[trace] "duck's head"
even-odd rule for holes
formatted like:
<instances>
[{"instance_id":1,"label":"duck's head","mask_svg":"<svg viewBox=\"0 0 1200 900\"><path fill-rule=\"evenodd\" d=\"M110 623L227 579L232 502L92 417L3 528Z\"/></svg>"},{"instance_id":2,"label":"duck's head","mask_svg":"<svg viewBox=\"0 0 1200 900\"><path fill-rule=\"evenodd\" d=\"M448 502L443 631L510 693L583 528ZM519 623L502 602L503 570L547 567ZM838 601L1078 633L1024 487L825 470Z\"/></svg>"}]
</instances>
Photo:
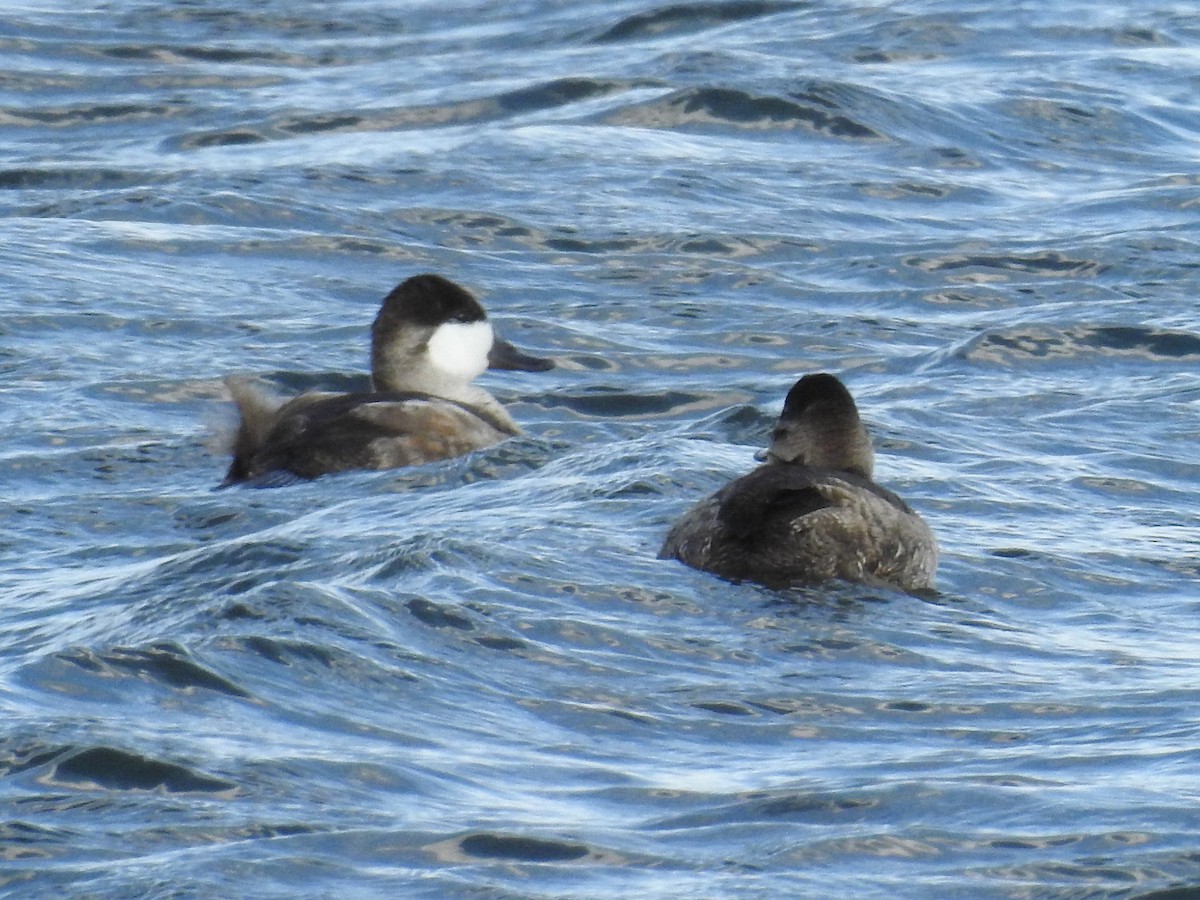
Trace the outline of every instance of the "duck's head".
<instances>
[{"instance_id":1,"label":"duck's head","mask_svg":"<svg viewBox=\"0 0 1200 900\"><path fill-rule=\"evenodd\" d=\"M384 300L372 327L372 379L375 390L417 390L437 392L430 385L458 386L467 384L488 368L544 371L553 367L553 361L522 353L507 342L497 338L482 306L467 290L439 275L425 274L412 277L399 284Z\"/></svg>"},{"instance_id":2,"label":"duck's head","mask_svg":"<svg viewBox=\"0 0 1200 900\"><path fill-rule=\"evenodd\" d=\"M797 381L787 395L783 410L773 431L770 445L764 456L769 463L787 464L791 463L854 473L870 478L873 472L874 453L869 436L859 417L855 402L847 389L835 376L825 373L805 375Z\"/></svg>"}]
</instances>

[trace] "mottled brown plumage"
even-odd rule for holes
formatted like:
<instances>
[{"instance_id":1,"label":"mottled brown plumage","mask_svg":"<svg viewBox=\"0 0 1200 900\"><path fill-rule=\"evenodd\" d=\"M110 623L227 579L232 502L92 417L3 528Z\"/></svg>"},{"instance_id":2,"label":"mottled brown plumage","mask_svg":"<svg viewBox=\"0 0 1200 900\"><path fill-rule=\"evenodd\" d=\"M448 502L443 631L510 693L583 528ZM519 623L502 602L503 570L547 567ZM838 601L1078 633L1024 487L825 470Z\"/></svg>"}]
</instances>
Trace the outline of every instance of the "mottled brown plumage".
<instances>
[{"instance_id":1,"label":"mottled brown plumage","mask_svg":"<svg viewBox=\"0 0 1200 900\"><path fill-rule=\"evenodd\" d=\"M243 378L226 379L241 418L225 483L274 480L281 475L307 479L350 469L389 469L460 456L521 433L519 428L496 398L470 381L488 367L540 371L553 367L552 362L523 354L506 342L495 339L482 307L466 290L438 275L421 275L402 282L385 299L372 329L372 391L346 394L311 392L282 403Z\"/></svg>"},{"instance_id":2,"label":"mottled brown plumage","mask_svg":"<svg viewBox=\"0 0 1200 900\"><path fill-rule=\"evenodd\" d=\"M774 588L817 583L833 579L872 584L886 584L910 591L931 588L937 563L937 543L929 527L898 496L871 481L874 452L851 395L833 375L806 375L790 390L763 465L732 482L689 510L671 528L659 554L735 582L752 581Z\"/></svg>"}]
</instances>

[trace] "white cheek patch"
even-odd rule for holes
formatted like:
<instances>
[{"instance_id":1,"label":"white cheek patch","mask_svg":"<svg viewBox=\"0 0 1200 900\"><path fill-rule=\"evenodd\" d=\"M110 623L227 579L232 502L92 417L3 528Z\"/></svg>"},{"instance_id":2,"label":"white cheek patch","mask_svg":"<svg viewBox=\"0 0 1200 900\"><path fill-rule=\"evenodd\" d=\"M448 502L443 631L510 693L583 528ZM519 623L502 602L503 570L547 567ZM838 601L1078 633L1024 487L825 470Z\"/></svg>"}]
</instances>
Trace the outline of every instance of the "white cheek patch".
<instances>
[{"instance_id":1,"label":"white cheek patch","mask_svg":"<svg viewBox=\"0 0 1200 900\"><path fill-rule=\"evenodd\" d=\"M438 327L428 342L428 355L433 366L442 371L467 381L475 378L488 368L488 355L494 340L493 331L489 322L483 320L469 323L448 322Z\"/></svg>"}]
</instances>

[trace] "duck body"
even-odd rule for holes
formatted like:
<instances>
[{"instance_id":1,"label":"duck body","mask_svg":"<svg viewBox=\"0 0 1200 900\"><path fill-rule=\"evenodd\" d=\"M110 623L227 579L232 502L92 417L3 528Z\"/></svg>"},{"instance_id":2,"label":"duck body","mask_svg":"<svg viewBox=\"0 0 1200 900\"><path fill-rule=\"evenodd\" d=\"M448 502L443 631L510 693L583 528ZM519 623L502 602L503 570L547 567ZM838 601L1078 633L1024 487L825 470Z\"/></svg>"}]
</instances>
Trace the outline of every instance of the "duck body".
<instances>
[{"instance_id":1,"label":"duck body","mask_svg":"<svg viewBox=\"0 0 1200 900\"><path fill-rule=\"evenodd\" d=\"M688 511L670 530L660 554L733 582L752 581L774 588L813 584L835 579L872 584L889 584L908 591L931 587L937 560L936 546L930 528L897 496L861 476L836 471L767 464L732 482Z\"/></svg>"},{"instance_id":2,"label":"duck body","mask_svg":"<svg viewBox=\"0 0 1200 900\"><path fill-rule=\"evenodd\" d=\"M261 442L248 453L236 454L225 480L230 483L260 478L272 472L286 472L304 479L355 469L379 470L424 464L484 449L521 432L491 421L472 409L432 395L389 391L340 394L307 393L288 401L275 410ZM235 397L244 396L250 385L229 385Z\"/></svg>"},{"instance_id":3,"label":"duck body","mask_svg":"<svg viewBox=\"0 0 1200 900\"><path fill-rule=\"evenodd\" d=\"M735 480L687 511L670 529L659 554L733 582L752 581L773 588L815 584L835 579L860 583L887 585L910 591L932 588L938 555L936 539L926 523L900 497L872 481L873 451L848 391L833 376L821 374L802 378L789 394L763 465Z\"/></svg>"},{"instance_id":4,"label":"duck body","mask_svg":"<svg viewBox=\"0 0 1200 900\"><path fill-rule=\"evenodd\" d=\"M492 394L470 382L488 367L540 371L553 367L550 361L524 354L506 342L496 339L481 307L463 288L435 274L410 277L387 296L372 329L372 391L343 394L312 392L281 402L244 379L226 379L241 416L225 484L244 482L277 483L282 475L305 479L352 469L391 469L456 457L491 446L522 431Z\"/></svg>"}]
</instances>

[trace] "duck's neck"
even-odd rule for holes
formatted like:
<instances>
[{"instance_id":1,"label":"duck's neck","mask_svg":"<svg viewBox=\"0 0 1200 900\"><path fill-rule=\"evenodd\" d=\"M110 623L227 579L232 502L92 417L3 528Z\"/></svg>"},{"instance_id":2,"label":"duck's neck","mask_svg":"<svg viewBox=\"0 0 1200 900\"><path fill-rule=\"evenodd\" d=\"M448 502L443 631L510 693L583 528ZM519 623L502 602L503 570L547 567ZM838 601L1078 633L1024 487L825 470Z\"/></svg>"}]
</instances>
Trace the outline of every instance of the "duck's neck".
<instances>
[{"instance_id":1,"label":"duck's neck","mask_svg":"<svg viewBox=\"0 0 1200 900\"><path fill-rule=\"evenodd\" d=\"M820 428L807 423L791 423L773 442L768 453L768 462L782 464L798 464L810 467L855 473L868 478L873 478L874 452L870 436L860 422L856 419L842 423L824 423Z\"/></svg>"},{"instance_id":2,"label":"duck's neck","mask_svg":"<svg viewBox=\"0 0 1200 900\"><path fill-rule=\"evenodd\" d=\"M418 370L411 365L411 358L407 348L397 351L389 351L390 345L376 341L372 347L371 362L371 375L372 389L377 392L388 391L421 391L413 382L418 376Z\"/></svg>"},{"instance_id":3,"label":"duck's neck","mask_svg":"<svg viewBox=\"0 0 1200 900\"><path fill-rule=\"evenodd\" d=\"M512 436L521 435L522 431L515 421L500 402L489 392L484 389L472 384L468 384L460 396L449 398L470 408L499 430Z\"/></svg>"},{"instance_id":4,"label":"duck's neck","mask_svg":"<svg viewBox=\"0 0 1200 900\"><path fill-rule=\"evenodd\" d=\"M873 477L874 451L870 437L862 425L856 427L834 436L827 436L812 450L816 467L829 468L859 474L869 479Z\"/></svg>"},{"instance_id":5,"label":"duck's neck","mask_svg":"<svg viewBox=\"0 0 1200 900\"><path fill-rule=\"evenodd\" d=\"M513 436L523 433L519 427L500 402L486 390L470 382L465 383L442 377L438 377L437 373L419 372L412 367L400 366L388 366L386 358L376 357L371 381L375 392L389 391L424 394L445 399L468 408L497 429Z\"/></svg>"}]
</instances>

